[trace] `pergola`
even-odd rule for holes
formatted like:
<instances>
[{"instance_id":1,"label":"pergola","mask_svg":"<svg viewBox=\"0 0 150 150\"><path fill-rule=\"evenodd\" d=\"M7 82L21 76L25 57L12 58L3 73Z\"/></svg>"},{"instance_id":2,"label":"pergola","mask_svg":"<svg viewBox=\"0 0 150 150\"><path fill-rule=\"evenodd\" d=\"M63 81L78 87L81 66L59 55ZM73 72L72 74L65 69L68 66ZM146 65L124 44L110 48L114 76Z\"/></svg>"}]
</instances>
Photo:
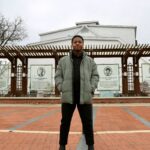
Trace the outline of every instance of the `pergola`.
<instances>
[{"instance_id":1,"label":"pergola","mask_svg":"<svg viewBox=\"0 0 150 150\"><path fill-rule=\"evenodd\" d=\"M11 63L11 85L10 94L15 96L17 92L16 84L17 78L17 58L18 60L19 58L22 63L22 77L21 75L22 81L22 90L21 92L23 96L27 95L27 85L28 77L27 79L28 73L28 59L33 58L51 58L55 59L55 70L57 65L60 58L68 54L72 47L68 46L45 46L41 45L39 46L3 46L5 47L0 46L0 58L4 58L8 59ZM124 95L128 95L128 86L127 65L127 59L130 57L134 58L133 59L133 66L134 86L134 95L140 95L140 91L139 72L139 59L142 57L150 57L150 45L146 44L136 45L125 44L121 44L119 45L85 45L84 49L90 57L94 58L115 57L121 58L122 70L122 94ZM59 95L57 88L55 88L55 95Z\"/></svg>"}]
</instances>

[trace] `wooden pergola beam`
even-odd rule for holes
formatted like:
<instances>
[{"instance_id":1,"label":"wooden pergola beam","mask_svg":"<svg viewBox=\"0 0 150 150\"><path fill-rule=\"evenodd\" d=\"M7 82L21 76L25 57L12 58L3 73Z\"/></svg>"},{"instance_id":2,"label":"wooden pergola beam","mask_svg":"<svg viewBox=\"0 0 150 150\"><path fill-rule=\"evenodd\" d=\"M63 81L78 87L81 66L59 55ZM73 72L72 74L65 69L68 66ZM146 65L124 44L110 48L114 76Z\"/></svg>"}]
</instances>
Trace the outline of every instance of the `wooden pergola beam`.
<instances>
[{"instance_id":1,"label":"wooden pergola beam","mask_svg":"<svg viewBox=\"0 0 150 150\"><path fill-rule=\"evenodd\" d=\"M56 69L59 59L64 56L68 54L71 49L71 47L66 45L67 46L53 46L51 45L47 46L39 45L37 46L9 46L1 47L0 45L0 58L6 58L11 62L12 74L11 72L12 78L12 84L10 85L14 86L14 90L13 88L11 88L11 92L15 95L16 77L16 73L17 63L17 59L20 59L22 63L22 84L23 86L22 91L24 95L27 93L27 77L28 71L27 73L28 63L28 59L31 58L54 58L55 60L55 69ZM139 73L138 67L139 67L138 63L140 58L143 57L150 57L150 46L148 45L143 45L124 44L120 44L118 45L85 45L84 49L88 54L90 56L93 58L108 57L118 57L122 59L122 72L123 78L122 76L123 89L123 93L125 96L128 92L128 82L126 74L127 70L127 60L129 57L133 57L134 75L135 80L134 84L135 94L138 95L140 91L139 88L140 87L139 82L139 77L137 77L138 71ZM56 88L56 93L59 94L57 90Z\"/></svg>"}]
</instances>

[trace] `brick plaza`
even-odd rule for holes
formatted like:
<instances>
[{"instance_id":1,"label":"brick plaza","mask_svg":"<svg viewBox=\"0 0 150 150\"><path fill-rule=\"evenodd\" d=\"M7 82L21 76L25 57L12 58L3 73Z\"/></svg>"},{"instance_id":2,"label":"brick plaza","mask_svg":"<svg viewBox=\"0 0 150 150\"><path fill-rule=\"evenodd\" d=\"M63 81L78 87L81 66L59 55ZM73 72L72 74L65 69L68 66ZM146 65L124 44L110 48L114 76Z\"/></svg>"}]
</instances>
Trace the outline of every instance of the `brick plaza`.
<instances>
[{"instance_id":1,"label":"brick plaza","mask_svg":"<svg viewBox=\"0 0 150 150\"><path fill-rule=\"evenodd\" d=\"M58 150L59 130L60 121L61 117L60 108L60 104L0 104L0 150ZM131 104L94 104L93 109L95 144L95 150L150 150L150 103L145 103L135 104L129 103ZM82 128L81 123L78 112L76 110L73 117L68 141L67 150L87 150L84 137L82 134Z\"/></svg>"}]
</instances>

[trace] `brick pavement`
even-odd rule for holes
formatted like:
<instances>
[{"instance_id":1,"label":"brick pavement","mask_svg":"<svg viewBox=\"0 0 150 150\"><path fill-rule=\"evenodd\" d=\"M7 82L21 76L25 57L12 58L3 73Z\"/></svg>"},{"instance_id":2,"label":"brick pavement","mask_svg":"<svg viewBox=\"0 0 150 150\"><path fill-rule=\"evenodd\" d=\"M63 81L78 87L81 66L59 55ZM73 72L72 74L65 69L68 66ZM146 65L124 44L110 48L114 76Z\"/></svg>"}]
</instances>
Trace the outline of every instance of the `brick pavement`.
<instances>
[{"instance_id":1,"label":"brick pavement","mask_svg":"<svg viewBox=\"0 0 150 150\"><path fill-rule=\"evenodd\" d=\"M60 112L60 105L0 105L0 150L58 150L58 146L59 128L61 115ZM150 104L130 104L116 105L118 104L110 105L105 105L94 105L94 123L95 145L95 150L150 150ZM67 150L86 150L85 140L81 133L82 129L80 119L77 111L75 111L72 121L69 137L68 141Z\"/></svg>"}]
</instances>

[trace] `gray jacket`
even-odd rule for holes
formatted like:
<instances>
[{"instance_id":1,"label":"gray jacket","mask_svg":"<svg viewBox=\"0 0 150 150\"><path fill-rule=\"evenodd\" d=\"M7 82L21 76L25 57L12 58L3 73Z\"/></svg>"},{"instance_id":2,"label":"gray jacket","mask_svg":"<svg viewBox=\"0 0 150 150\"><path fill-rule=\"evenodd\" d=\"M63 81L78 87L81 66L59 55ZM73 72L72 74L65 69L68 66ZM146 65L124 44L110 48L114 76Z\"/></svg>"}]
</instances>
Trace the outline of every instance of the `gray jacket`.
<instances>
[{"instance_id":1,"label":"gray jacket","mask_svg":"<svg viewBox=\"0 0 150 150\"><path fill-rule=\"evenodd\" d=\"M99 79L99 75L97 70L97 66L93 59L87 56L87 55L84 51L83 54L83 58L80 65L80 104L86 104L91 103L92 99L92 94L95 90L97 87L97 86ZM72 83L73 76L72 78L73 63L72 56L71 58L72 53L71 51L69 56L65 56L62 58L60 60L58 64L57 69L55 75L55 82L58 89L61 92L62 96L61 94L62 103L68 103L72 104L73 102L73 88Z\"/></svg>"}]
</instances>

